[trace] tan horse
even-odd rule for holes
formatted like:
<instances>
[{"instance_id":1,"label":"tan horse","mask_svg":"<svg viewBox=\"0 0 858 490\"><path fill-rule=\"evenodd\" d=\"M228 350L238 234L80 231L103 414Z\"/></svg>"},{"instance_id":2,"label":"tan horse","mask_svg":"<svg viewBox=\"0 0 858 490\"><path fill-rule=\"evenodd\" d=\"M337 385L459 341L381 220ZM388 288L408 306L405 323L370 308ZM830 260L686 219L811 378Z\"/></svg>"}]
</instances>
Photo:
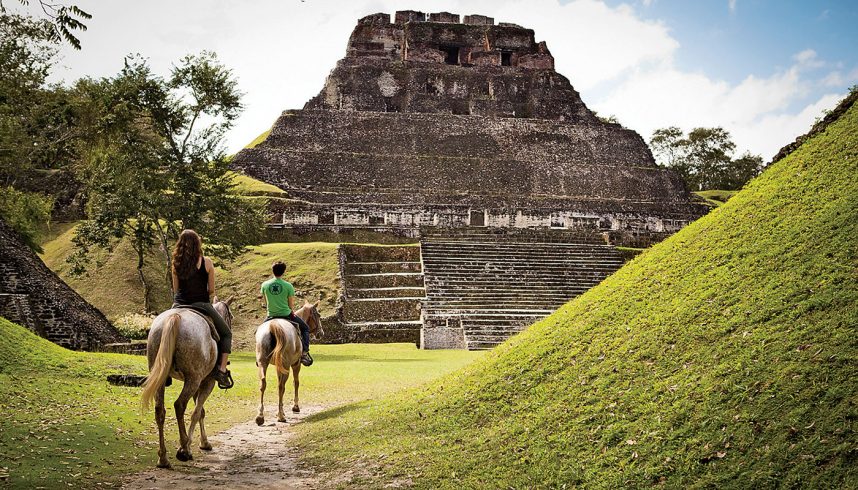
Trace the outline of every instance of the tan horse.
<instances>
[{"instance_id":1,"label":"tan horse","mask_svg":"<svg viewBox=\"0 0 858 490\"><path fill-rule=\"evenodd\" d=\"M188 309L171 309L162 313L154 320L149 333L147 345L147 354L150 373L143 386L142 405L146 410L155 398L155 417L159 432L158 468L170 468L167 458L164 435L165 409L165 383L168 376L184 381L183 389L174 403L180 438L180 446L176 454L177 460L186 461L193 459L190 446L195 426L199 422L200 432L200 450L212 450L204 426L205 411L203 407L215 384L215 380L210 375L217 360L217 345L211 334L209 324L197 313ZM230 299L222 303L215 298L214 307L228 324L232 326L232 317L229 307ZM196 403L191 418L190 429L186 431L184 415L188 403L192 397Z\"/></svg>"},{"instance_id":2,"label":"tan horse","mask_svg":"<svg viewBox=\"0 0 858 490\"><path fill-rule=\"evenodd\" d=\"M256 362L259 371L260 385L260 401L256 423L261 426L264 422L264 395L266 387L266 373L269 363L273 363L277 369L279 402L278 407L278 421L286 422L283 406L283 400L286 382L289 376L290 366L293 374L294 392L294 398L292 410L295 414L301 411L298 402L299 376L301 365L300 360L303 351L298 329L287 320L275 319L262 323L256 331ZM308 324L312 336L318 338L324 335L318 310L318 302L313 304L306 302L304 306L294 312Z\"/></svg>"}]
</instances>

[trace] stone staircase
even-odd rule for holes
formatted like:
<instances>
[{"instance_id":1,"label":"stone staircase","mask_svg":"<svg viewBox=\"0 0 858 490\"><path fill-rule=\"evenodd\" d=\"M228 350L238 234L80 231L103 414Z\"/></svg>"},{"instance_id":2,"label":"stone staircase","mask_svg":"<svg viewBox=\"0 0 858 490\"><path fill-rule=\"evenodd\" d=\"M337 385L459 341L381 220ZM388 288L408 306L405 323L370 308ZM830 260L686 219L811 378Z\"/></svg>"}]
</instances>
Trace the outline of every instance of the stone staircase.
<instances>
[{"instance_id":1,"label":"stone staircase","mask_svg":"<svg viewBox=\"0 0 858 490\"><path fill-rule=\"evenodd\" d=\"M603 237L597 233L565 230L535 229L464 228L441 231L425 231L421 238L422 259L427 294L422 313L424 324L422 343L423 348L453 348L484 349L492 348L536 321L546 316L574 297L594 286L623 265L623 258L613 246L607 245Z\"/></svg>"},{"instance_id":2,"label":"stone staircase","mask_svg":"<svg viewBox=\"0 0 858 490\"><path fill-rule=\"evenodd\" d=\"M347 244L339 246L340 275L342 293L339 312L341 322L352 338L359 342L419 342L422 323L420 315L421 302L425 297L422 267L420 260L420 246L376 246Z\"/></svg>"}]
</instances>

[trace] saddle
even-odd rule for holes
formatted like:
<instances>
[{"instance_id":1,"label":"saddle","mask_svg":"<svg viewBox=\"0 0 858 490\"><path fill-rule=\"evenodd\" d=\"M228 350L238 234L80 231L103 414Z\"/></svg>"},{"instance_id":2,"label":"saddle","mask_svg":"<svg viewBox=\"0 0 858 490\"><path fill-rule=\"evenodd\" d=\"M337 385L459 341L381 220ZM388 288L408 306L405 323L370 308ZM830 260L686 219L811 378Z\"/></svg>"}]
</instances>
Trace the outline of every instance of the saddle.
<instances>
[{"instance_id":1,"label":"saddle","mask_svg":"<svg viewBox=\"0 0 858 490\"><path fill-rule=\"evenodd\" d=\"M218 333L212 320L204 309L196 307L192 305L173 305L171 309L184 309L192 311L200 316L205 320L209 327L211 336L216 342L220 341L220 337Z\"/></svg>"}]
</instances>

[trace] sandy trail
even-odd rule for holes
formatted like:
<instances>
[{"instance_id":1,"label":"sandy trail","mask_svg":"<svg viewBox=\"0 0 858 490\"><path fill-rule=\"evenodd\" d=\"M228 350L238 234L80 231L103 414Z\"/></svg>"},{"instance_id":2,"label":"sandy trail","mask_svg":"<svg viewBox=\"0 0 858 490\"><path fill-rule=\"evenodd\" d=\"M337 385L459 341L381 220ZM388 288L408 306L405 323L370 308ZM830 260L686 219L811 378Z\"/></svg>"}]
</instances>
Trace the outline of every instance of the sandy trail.
<instances>
[{"instance_id":1,"label":"sandy trail","mask_svg":"<svg viewBox=\"0 0 858 490\"><path fill-rule=\"evenodd\" d=\"M193 450L194 460L184 463L175 460L175 448L168 448L172 469L151 469L131 476L124 481L123 489L209 489L216 487L235 489L311 489L323 486L312 471L298 463L298 451L294 446L294 433L290 428L304 418L327 408L320 406L303 406L300 414L294 414L286 407L287 423L276 422L276 406L268 406L266 410L266 422L260 427L252 420L234 426L222 432L208 436L214 450L209 452L198 450L198 432Z\"/></svg>"}]
</instances>

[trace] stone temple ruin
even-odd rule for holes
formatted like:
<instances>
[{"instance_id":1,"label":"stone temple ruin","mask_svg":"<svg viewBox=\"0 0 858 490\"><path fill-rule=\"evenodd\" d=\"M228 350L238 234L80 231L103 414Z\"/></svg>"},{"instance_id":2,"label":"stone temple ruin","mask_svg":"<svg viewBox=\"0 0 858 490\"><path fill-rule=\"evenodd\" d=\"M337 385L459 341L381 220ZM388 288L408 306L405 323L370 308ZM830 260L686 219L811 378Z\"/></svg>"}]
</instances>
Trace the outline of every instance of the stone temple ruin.
<instances>
[{"instance_id":1,"label":"stone temple ruin","mask_svg":"<svg viewBox=\"0 0 858 490\"><path fill-rule=\"evenodd\" d=\"M235 169L286 190L290 198L272 202L273 226L297 232L371 230L421 240L421 251L393 252L393 260L383 260L378 251L345 250L341 266L345 292L341 314L345 326L374 338L389 330L392 338L419 338L425 347L489 347L601 280L623 263L613 245L644 246L659 241L705 212L692 202L678 174L657 166L644 140L632 130L600 120L583 102L568 80L554 70L554 60L545 42L535 42L534 31L479 15L459 15L400 11L392 19L385 13L360 18L349 40L346 55L332 71L321 91L300 110L285 110L261 145L241 151L232 162Z\"/></svg>"},{"instance_id":2,"label":"stone temple ruin","mask_svg":"<svg viewBox=\"0 0 858 490\"><path fill-rule=\"evenodd\" d=\"M102 313L86 301L47 267L37 255L31 251L10 227L0 220L0 316L26 327L42 337L67 348L79 350L99 350L107 344L122 342L126 340L110 323Z\"/></svg>"}]
</instances>

